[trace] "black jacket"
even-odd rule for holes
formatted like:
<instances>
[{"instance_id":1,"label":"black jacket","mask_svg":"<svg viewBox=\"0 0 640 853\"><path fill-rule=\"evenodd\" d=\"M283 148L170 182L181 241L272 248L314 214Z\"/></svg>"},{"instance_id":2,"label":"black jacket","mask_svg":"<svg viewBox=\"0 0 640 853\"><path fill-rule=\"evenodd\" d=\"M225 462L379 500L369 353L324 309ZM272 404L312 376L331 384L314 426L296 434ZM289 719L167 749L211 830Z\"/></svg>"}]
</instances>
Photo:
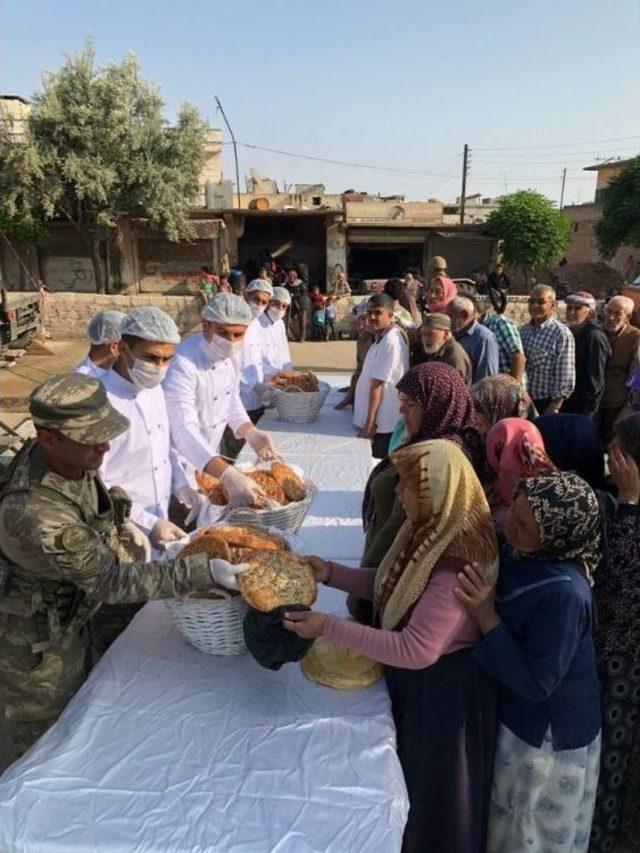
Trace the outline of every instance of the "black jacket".
<instances>
[{"instance_id":1,"label":"black jacket","mask_svg":"<svg viewBox=\"0 0 640 853\"><path fill-rule=\"evenodd\" d=\"M576 385L573 393L563 406L562 411L566 413L593 415L598 409L604 391L606 363L611 354L611 348L607 335L595 321L590 320L578 328L571 329L574 335L576 351L575 357L576 377Z\"/></svg>"}]
</instances>

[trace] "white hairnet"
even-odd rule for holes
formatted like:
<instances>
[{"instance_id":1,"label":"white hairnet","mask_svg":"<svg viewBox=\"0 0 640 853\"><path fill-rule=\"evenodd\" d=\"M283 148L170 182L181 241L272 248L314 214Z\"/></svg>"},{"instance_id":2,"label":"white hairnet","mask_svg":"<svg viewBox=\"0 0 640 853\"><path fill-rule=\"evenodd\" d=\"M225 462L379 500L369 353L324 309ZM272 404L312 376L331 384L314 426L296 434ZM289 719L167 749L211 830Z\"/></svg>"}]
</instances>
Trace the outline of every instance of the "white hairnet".
<instances>
[{"instance_id":1,"label":"white hairnet","mask_svg":"<svg viewBox=\"0 0 640 853\"><path fill-rule=\"evenodd\" d=\"M119 341L121 337L120 327L126 316L124 313L114 310L107 310L98 313L91 318L86 328L86 335L89 341L93 345L99 345L112 342Z\"/></svg>"},{"instance_id":2,"label":"white hairnet","mask_svg":"<svg viewBox=\"0 0 640 853\"><path fill-rule=\"evenodd\" d=\"M271 297L273 294L273 287L270 281L257 278L251 281L245 288L245 293L258 292L262 292L266 293Z\"/></svg>"},{"instance_id":3,"label":"white hairnet","mask_svg":"<svg viewBox=\"0 0 640 853\"><path fill-rule=\"evenodd\" d=\"M250 308L246 301L237 295L229 293L221 293L216 295L206 304L201 313L201 319L226 325L248 325L253 321L253 316Z\"/></svg>"},{"instance_id":4,"label":"white hairnet","mask_svg":"<svg viewBox=\"0 0 640 853\"><path fill-rule=\"evenodd\" d=\"M178 329L173 319L165 312L155 306L142 306L133 310L126 316L121 325L121 335L131 335L149 341L174 344L180 343L181 339Z\"/></svg>"},{"instance_id":5,"label":"white hairnet","mask_svg":"<svg viewBox=\"0 0 640 853\"><path fill-rule=\"evenodd\" d=\"M273 287L273 293L272 298L286 305L291 305L291 296L289 291L285 288L280 286Z\"/></svg>"}]
</instances>

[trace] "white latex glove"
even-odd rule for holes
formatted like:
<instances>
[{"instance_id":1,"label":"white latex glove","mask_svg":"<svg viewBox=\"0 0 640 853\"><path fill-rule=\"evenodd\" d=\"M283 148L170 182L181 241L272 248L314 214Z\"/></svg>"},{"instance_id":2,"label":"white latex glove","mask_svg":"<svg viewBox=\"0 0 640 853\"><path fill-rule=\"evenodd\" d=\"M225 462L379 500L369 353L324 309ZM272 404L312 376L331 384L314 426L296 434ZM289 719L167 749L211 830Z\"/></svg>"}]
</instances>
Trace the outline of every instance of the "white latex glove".
<instances>
[{"instance_id":1,"label":"white latex glove","mask_svg":"<svg viewBox=\"0 0 640 853\"><path fill-rule=\"evenodd\" d=\"M233 590L238 590L237 575L250 567L245 563L234 565L223 559L209 559L209 568L214 581L220 585Z\"/></svg>"},{"instance_id":2,"label":"white latex glove","mask_svg":"<svg viewBox=\"0 0 640 853\"><path fill-rule=\"evenodd\" d=\"M185 525L188 526L196 519L199 513L203 497L196 490L185 484L179 487L176 492L176 497L178 501L186 507L189 511L185 519Z\"/></svg>"},{"instance_id":3,"label":"white latex glove","mask_svg":"<svg viewBox=\"0 0 640 853\"><path fill-rule=\"evenodd\" d=\"M269 461L277 458L278 455L270 435L265 431L260 430L253 426L244 436L246 441L256 454L259 459L263 461Z\"/></svg>"},{"instance_id":4,"label":"white latex glove","mask_svg":"<svg viewBox=\"0 0 640 853\"><path fill-rule=\"evenodd\" d=\"M227 506L231 507L246 506L254 503L261 506L267 506L267 497L262 489L259 485L244 474L232 466L228 466L224 471L220 479L226 490L229 498Z\"/></svg>"},{"instance_id":5,"label":"white latex glove","mask_svg":"<svg viewBox=\"0 0 640 853\"><path fill-rule=\"evenodd\" d=\"M151 561L151 544L149 539L143 531L138 528L136 524L131 521L126 521L121 528L124 534L134 548L136 548L141 555L141 559L146 563Z\"/></svg>"},{"instance_id":6,"label":"white latex glove","mask_svg":"<svg viewBox=\"0 0 640 853\"><path fill-rule=\"evenodd\" d=\"M155 547L159 549L163 547L165 543L176 540L182 539L187 537L186 532L168 520L164 519L158 519L151 531L149 537L151 544Z\"/></svg>"}]
</instances>

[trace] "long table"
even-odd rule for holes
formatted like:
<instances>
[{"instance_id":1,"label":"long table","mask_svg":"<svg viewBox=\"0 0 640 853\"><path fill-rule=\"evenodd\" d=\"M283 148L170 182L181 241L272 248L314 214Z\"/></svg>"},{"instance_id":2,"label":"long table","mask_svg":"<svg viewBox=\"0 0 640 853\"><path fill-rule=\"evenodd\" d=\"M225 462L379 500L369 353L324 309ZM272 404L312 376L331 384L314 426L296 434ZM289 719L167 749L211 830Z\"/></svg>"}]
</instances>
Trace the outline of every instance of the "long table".
<instances>
[{"instance_id":1,"label":"long table","mask_svg":"<svg viewBox=\"0 0 640 853\"><path fill-rule=\"evenodd\" d=\"M52 729L0 779L0 850L15 853L59 853L103 851L226 851L294 853L317 851L384 853L399 850L408 807L404 781L395 750L395 732L384 682L362 691L334 691L306 680L297 664L288 664L276 673L262 669L250 656L214 657L195 650L178 634L162 601L147 604L103 658ZM337 397L331 394L316 423L301 427L283 423L268 412L260 426L272 431L285 461L299 464L320 488L297 540L297 548L356 565L362 549L360 504L371 461L368 442L354 438L349 414L332 410ZM322 587L316 609L342 613L343 595ZM341 384L340 377L330 376L331 384Z\"/></svg>"}]
</instances>

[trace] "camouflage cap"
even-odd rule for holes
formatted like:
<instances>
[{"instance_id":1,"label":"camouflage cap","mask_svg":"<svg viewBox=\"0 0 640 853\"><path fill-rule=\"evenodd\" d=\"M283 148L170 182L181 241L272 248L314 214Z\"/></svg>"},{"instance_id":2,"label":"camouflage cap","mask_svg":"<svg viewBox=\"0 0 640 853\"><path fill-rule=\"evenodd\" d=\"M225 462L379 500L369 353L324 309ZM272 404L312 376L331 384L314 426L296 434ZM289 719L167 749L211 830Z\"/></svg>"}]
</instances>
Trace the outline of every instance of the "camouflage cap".
<instances>
[{"instance_id":1,"label":"camouflage cap","mask_svg":"<svg viewBox=\"0 0 640 853\"><path fill-rule=\"evenodd\" d=\"M129 426L129 420L118 412L109 402L104 388L98 380L83 374L70 373L52 375L31 393L29 406L32 419L36 426L58 431L70 439L86 445L99 444L112 439L124 432Z\"/></svg>"}]
</instances>

